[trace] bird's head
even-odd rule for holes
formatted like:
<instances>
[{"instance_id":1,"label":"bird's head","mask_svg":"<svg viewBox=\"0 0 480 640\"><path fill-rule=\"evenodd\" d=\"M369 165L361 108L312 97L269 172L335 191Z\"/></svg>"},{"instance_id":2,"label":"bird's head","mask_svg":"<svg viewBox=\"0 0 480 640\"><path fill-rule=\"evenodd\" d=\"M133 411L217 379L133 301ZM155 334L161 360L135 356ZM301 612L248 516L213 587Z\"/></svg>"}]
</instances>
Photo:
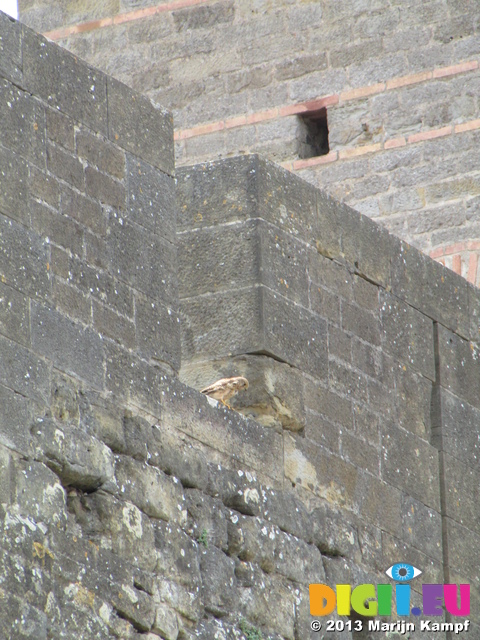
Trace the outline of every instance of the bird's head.
<instances>
[{"instance_id":1,"label":"bird's head","mask_svg":"<svg viewBox=\"0 0 480 640\"><path fill-rule=\"evenodd\" d=\"M248 381L245 377L241 376L239 376L236 380L236 384L238 391L240 391L248 389L249 385Z\"/></svg>"}]
</instances>

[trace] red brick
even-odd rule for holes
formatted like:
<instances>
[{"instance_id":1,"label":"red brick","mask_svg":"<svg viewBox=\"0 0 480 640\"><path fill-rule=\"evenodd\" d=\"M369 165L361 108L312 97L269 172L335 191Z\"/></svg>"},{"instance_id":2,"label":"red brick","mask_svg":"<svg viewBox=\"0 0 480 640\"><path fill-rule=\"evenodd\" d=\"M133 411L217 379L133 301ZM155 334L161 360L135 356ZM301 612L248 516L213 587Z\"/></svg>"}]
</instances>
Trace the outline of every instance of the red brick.
<instances>
[{"instance_id":1,"label":"red brick","mask_svg":"<svg viewBox=\"0 0 480 640\"><path fill-rule=\"evenodd\" d=\"M418 83L423 82L432 78L432 72L428 71L416 74L399 77L388 81L386 86L387 90L390 90Z\"/></svg>"},{"instance_id":2,"label":"red brick","mask_svg":"<svg viewBox=\"0 0 480 640\"><path fill-rule=\"evenodd\" d=\"M382 149L381 143L377 143L369 145L361 146L353 148L341 150L339 152L339 159L341 160L379 151Z\"/></svg>"},{"instance_id":3,"label":"red brick","mask_svg":"<svg viewBox=\"0 0 480 640\"><path fill-rule=\"evenodd\" d=\"M386 141L385 140L384 147L385 150L392 149L404 146L406 146L407 143L405 138L404 137L400 137L398 138L390 139Z\"/></svg>"},{"instance_id":4,"label":"red brick","mask_svg":"<svg viewBox=\"0 0 480 640\"><path fill-rule=\"evenodd\" d=\"M460 133L473 130L478 129L480 128L480 118L475 120L455 125L455 133Z\"/></svg>"},{"instance_id":5,"label":"red brick","mask_svg":"<svg viewBox=\"0 0 480 640\"><path fill-rule=\"evenodd\" d=\"M409 144L418 142L437 138L449 135L453 132L453 127L450 125L439 129L434 129L410 135L408 138L408 142Z\"/></svg>"},{"instance_id":6,"label":"red brick","mask_svg":"<svg viewBox=\"0 0 480 640\"><path fill-rule=\"evenodd\" d=\"M478 257L479 257L477 253L471 253L469 257L469 263L468 268L467 279L470 283L476 284L477 277Z\"/></svg>"},{"instance_id":7,"label":"red brick","mask_svg":"<svg viewBox=\"0 0 480 640\"><path fill-rule=\"evenodd\" d=\"M461 275L461 269L462 265L461 256L457 254L453 256L452 261L452 270L458 274Z\"/></svg>"},{"instance_id":8,"label":"red brick","mask_svg":"<svg viewBox=\"0 0 480 640\"><path fill-rule=\"evenodd\" d=\"M273 109L261 112L254 113L247 116L247 124L253 124L278 117L279 113L278 108Z\"/></svg>"},{"instance_id":9,"label":"red brick","mask_svg":"<svg viewBox=\"0 0 480 640\"><path fill-rule=\"evenodd\" d=\"M376 94L381 93L385 90L386 83L382 82L376 84L362 87L342 92L339 97L341 101L346 101L365 97Z\"/></svg>"},{"instance_id":10,"label":"red brick","mask_svg":"<svg viewBox=\"0 0 480 640\"><path fill-rule=\"evenodd\" d=\"M338 152L335 151L328 154L321 156L298 160L293 162L293 170L298 170L310 167L311 166L316 166L330 163L336 161L338 158Z\"/></svg>"},{"instance_id":11,"label":"red brick","mask_svg":"<svg viewBox=\"0 0 480 640\"><path fill-rule=\"evenodd\" d=\"M478 68L478 61L468 61L463 63L433 70L433 78L440 78L448 76L467 72Z\"/></svg>"}]
</instances>

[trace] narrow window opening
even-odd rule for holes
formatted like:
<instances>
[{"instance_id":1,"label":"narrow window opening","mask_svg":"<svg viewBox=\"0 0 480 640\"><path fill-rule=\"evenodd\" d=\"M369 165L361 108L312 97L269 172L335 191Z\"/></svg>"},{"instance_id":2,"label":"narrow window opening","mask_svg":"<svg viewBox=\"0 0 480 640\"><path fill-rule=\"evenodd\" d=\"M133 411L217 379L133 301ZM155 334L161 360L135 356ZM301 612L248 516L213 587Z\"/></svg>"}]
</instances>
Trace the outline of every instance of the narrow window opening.
<instances>
[{"instance_id":1,"label":"narrow window opening","mask_svg":"<svg viewBox=\"0 0 480 640\"><path fill-rule=\"evenodd\" d=\"M327 113L326 107L313 112L308 112L299 116L298 154L300 159L305 159L313 157L325 155L329 153Z\"/></svg>"}]
</instances>

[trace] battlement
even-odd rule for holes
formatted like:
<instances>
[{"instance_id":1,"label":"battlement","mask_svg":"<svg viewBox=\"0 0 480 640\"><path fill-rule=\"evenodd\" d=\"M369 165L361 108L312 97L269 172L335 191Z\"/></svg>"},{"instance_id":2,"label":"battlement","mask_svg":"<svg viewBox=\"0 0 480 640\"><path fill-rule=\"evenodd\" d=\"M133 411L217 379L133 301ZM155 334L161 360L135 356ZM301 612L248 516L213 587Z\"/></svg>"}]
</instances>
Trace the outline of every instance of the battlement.
<instances>
[{"instance_id":1,"label":"battlement","mask_svg":"<svg viewBox=\"0 0 480 640\"><path fill-rule=\"evenodd\" d=\"M2 637L177 640L214 637L300 640L310 636L309 583L352 584L386 582L385 569L402 559L424 571L412 585L412 607L421 604L420 583L471 583L473 633L478 633L478 442L480 418L478 345L480 290L357 212L284 169L254 154L180 168L174 181L172 116L143 96L0 13L0 486ZM233 373L247 375L249 390L233 398L231 411L196 391L204 384Z\"/></svg>"}]
</instances>

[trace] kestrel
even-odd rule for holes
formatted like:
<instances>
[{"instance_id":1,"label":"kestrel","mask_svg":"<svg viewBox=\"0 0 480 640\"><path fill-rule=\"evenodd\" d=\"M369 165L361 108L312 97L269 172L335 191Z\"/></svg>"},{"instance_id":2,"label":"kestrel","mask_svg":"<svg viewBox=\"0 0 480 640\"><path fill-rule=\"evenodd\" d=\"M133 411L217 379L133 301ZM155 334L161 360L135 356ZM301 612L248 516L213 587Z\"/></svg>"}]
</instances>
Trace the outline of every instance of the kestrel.
<instances>
[{"instance_id":1,"label":"kestrel","mask_svg":"<svg viewBox=\"0 0 480 640\"><path fill-rule=\"evenodd\" d=\"M240 376L235 376L237 377L224 378L217 381L201 390L200 392L222 402L226 406L230 408L227 401L239 392L248 388L249 384L247 378Z\"/></svg>"}]
</instances>

